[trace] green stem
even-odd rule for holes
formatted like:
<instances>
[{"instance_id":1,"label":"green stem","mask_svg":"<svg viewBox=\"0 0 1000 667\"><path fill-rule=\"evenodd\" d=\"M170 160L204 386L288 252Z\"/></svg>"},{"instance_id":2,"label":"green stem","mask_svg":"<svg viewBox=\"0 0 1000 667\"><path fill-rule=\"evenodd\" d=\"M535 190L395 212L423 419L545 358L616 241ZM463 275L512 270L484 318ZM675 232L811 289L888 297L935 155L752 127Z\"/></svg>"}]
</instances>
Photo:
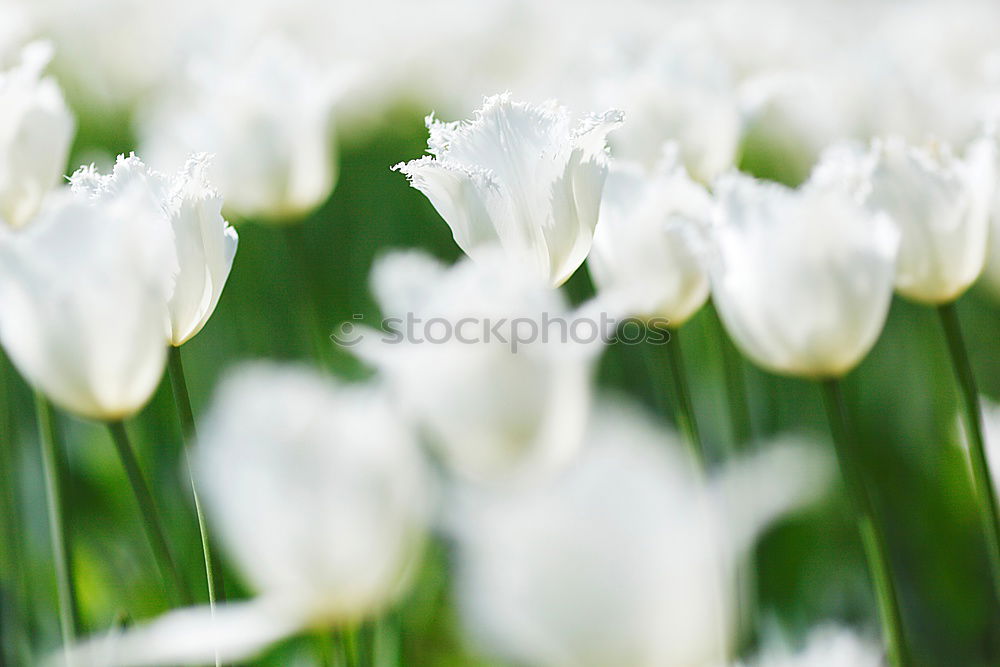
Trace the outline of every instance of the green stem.
<instances>
[{"instance_id":1,"label":"green stem","mask_svg":"<svg viewBox=\"0 0 1000 667\"><path fill-rule=\"evenodd\" d=\"M372 664L376 667L398 667L401 663L401 636L399 619L395 614L389 613L374 621L372 641Z\"/></svg>"},{"instance_id":2,"label":"green stem","mask_svg":"<svg viewBox=\"0 0 1000 667\"><path fill-rule=\"evenodd\" d=\"M714 306L710 303L708 309L721 353L733 447L735 451L746 446L753 438L752 420L747 395L743 361L742 356L729 337Z\"/></svg>"},{"instance_id":3,"label":"green stem","mask_svg":"<svg viewBox=\"0 0 1000 667\"><path fill-rule=\"evenodd\" d=\"M670 329L671 338L666 344L669 369L676 402L675 411L677 422L685 441L696 460L703 466L705 465L705 453L700 439L684 365L678 330Z\"/></svg>"},{"instance_id":4,"label":"green stem","mask_svg":"<svg viewBox=\"0 0 1000 667\"><path fill-rule=\"evenodd\" d=\"M349 667L361 667L362 663L361 656L361 649L359 639L359 628L355 626L346 628L342 631L344 640L345 652L347 657Z\"/></svg>"},{"instance_id":5,"label":"green stem","mask_svg":"<svg viewBox=\"0 0 1000 667\"><path fill-rule=\"evenodd\" d=\"M911 664L904 638L902 617L898 595L892 578L886 537L877 519L874 504L868 491L855 450L855 439L850 429L846 408L839 381L835 378L820 382L841 473L853 507L870 573L874 581L877 603L890 664L899 667Z\"/></svg>"},{"instance_id":6,"label":"green stem","mask_svg":"<svg viewBox=\"0 0 1000 667\"><path fill-rule=\"evenodd\" d=\"M188 390L186 380L180 348L171 346L168 355L168 368L175 405L180 423L183 437L187 445L187 439L196 436L196 428Z\"/></svg>"},{"instance_id":7,"label":"green stem","mask_svg":"<svg viewBox=\"0 0 1000 667\"><path fill-rule=\"evenodd\" d=\"M663 343L646 343L645 348L646 361L655 399L662 411L666 414L672 413L686 445L699 466L704 467L705 457L698 433L683 363L678 334L676 330L671 329L669 339ZM673 398L672 406L668 397L667 384L672 388Z\"/></svg>"},{"instance_id":8,"label":"green stem","mask_svg":"<svg viewBox=\"0 0 1000 667\"><path fill-rule=\"evenodd\" d=\"M59 623L64 649L68 650L75 637L77 622L77 606L70 559L67 547L68 541L64 519L64 506L61 491L61 465L62 457L60 453L58 431L52 406L42 394L36 392L35 405L42 459L49 528L54 563L57 591Z\"/></svg>"},{"instance_id":9,"label":"green stem","mask_svg":"<svg viewBox=\"0 0 1000 667\"><path fill-rule=\"evenodd\" d=\"M743 360L741 355L729 337L714 305L710 302L707 309L711 323L711 328L720 350L731 436L731 454L735 454L747 447L752 439L752 423L746 389ZM755 555L751 549L745 556L738 566L736 572L738 617L737 622L737 644L740 654L751 651L758 644L757 620L759 616L756 586Z\"/></svg>"},{"instance_id":10,"label":"green stem","mask_svg":"<svg viewBox=\"0 0 1000 667\"><path fill-rule=\"evenodd\" d=\"M961 395L965 422L968 435L970 460L975 490L979 497L980 517L988 548L993 584L996 594L1000 598L1000 514L998 510L997 495L990 472L985 446L979 397L971 365L964 342L959 319L953 302L939 306L938 310Z\"/></svg>"},{"instance_id":11,"label":"green stem","mask_svg":"<svg viewBox=\"0 0 1000 667\"><path fill-rule=\"evenodd\" d=\"M331 361L331 355L334 348L328 332L322 326L320 316L324 302L318 290L313 287L316 281L313 277L312 264L309 259L308 249L302 223L284 225L283 231L294 287L298 293L296 297L300 320L310 340L313 358L322 366L328 366Z\"/></svg>"},{"instance_id":12,"label":"green stem","mask_svg":"<svg viewBox=\"0 0 1000 667\"><path fill-rule=\"evenodd\" d=\"M135 455L123 422L116 421L107 423L111 436L122 462L141 512L147 537L154 554L161 577L171 579L173 592L177 599L184 605L190 605L193 601L189 590L177 567L170 550L163 525L159 517L152 494L145 480Z\"/></svg>"},{"instance_id":13,"label":"green stem","mask_svg":"<svg viewBox=\"0 0 1000 667\"><path fill-rule=\"evenodd\" d=\"M180 347L170 347L168 359L168 370L172 387L175 406L177 411L184 443L184 459L195 509L203 554L209 603L213 611L217 600L225 600L224 580L218 564L213 558L208 535L207 525L187 451L191 442L196 436L196 428L184 371Z\"/></svg>"},{"instance_id":14,"label":"green stem","mask_svg":"<svg viewBox=\"0 0 1000 667\"><path fill-rule=\"evenodd\" d=\"M33 660L30 653L27 604L29 597L25 590L24 560L20 555L24 553L22 521L18 499L18 473L20 469L17 447L17 421L14 407L13 372L4 352L0 347L0 434L0 493L0 541L3 551L2 558L5 565L0 593L0 662L6 660L6 664L31 664Z\"/></svg>"}]
</instances>

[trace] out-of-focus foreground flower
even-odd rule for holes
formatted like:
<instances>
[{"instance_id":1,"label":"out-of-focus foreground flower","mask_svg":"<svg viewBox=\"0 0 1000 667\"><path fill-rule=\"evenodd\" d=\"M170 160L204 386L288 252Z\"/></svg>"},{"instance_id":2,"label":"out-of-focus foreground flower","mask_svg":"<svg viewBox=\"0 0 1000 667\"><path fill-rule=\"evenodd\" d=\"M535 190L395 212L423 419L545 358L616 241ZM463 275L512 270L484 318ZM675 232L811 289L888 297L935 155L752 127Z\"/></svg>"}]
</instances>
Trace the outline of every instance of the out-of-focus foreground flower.
<instances>
[{"instance_id":1,"label":"out-of-focus foreground flower","mask_svg":"<svg viewBox=\"0 0 1000 667\"><path fill-rule=\"evenodd\" d=\"M613 110L586 119L574 127L568 110L552 102L539 106L513 101L507 93L487 98L473 120L445 123L428 117L428 156L396 166L416 189L424 193L451 228L457 243L474 260L498 245L509 257L512 271L526 270L556 286L567 280L585 259L590 250L607 170L606 135L622 122L622 113Z\"/></svg>"},{"instance_id":2,"label":"out-of-focus foreground flower","mask_svg":"<svg viewBox=\"0 0 1000 667\"><path fill-rule=\"evenodd\" d=\"M648 318L659 317L669 319L671 327L680 327L705 303L709 294L709 281L700 256L701 237L712 216L712 201L704 188L691 180L683 167L677 164L676 146L672 148L652 173L647 174L638 165L613 161L607 180L593 247L587 263L603 298L619 304L623 312Z\"/></svg>"},{"instance_id":3,"label":"out-of-focus foreground flower","mask_svg":"<svg viewBox=\"0 0 1000 667\"><path fill-rule=\"evenodd\" d=\"M35 41L22 51L20 65L0 75L0 219L13 227L20 227L27 223L38 210L46 193L56 185L64 171L75 128L75 121L56 82L50 77L42 78L42 72L52 57L52 44Z\"/></svg>"},{"instance_id":4,"label":"out-of-focus foreground flower","mask_svg":"<svg viewBox=\"0 0 1000 667\"><path fill-rule=\"evenodd\" d=\"M418 563L433 502L430 478L412 435L392 411L376 385L341 386L308 369L258 363L235 371L224 381L204 423L193 461L212 528L257 595L254 600L172 611L148 624L77 645L71 656L77 666L198 664L246 659L277 640L303 630L355 622L385 610L405 589Z\"/></svg>"},{"instance_id":5,"label":"out-of-focus foreground flower","mask_svg":"<svg viewBox=\"0 0 1000 667\"><path fill-rule=\"evenodd\" d=\"M422 253L399 253L382 258L373 269L372 286L385 316L395 319L396 333L388 337L370 331L354 350L378 368L411 414L426 428L433 447L455 471L479 481L538 475L565 464L577 453L590 404L591 374L605 339L597 329L580 332L594 337L590 341L574 342L568 332L573 316L561 295L529 274L513 274L497 250L481 255L478 263L467 258L450 268Z\"/></svg>"},{"instance_id":6,"label":"out-of-focus foreground flower","mask_svg":"<svg viewBox=\"0 0 1000 667\"><path fill-rule=\"evenodd\" d=\"M728 655L733 614L732 569L766 523L820 494L828 478L826 461L808 449L786 444L729 465L707 484L682 455L679 440L633 410L604 400L589 429L586 449L572 466L551 482L511 493L474 493L461 497L449 525L457 540L456 590L464 624L481 651L521 665L723 665Z\"/></svg>"},{"instance_id":7,"label":"out-of-focus foreground flower","mask_svg":"<svg viewBox=\"0 0 1000 667\"><path fill-rule=\"evenodd\" d=\"M882 330L891 300L899 233L885 215L868 212L838 188L812 182L796 190L734 174L721 178L717 185L719 219L713 230L709 265L714 301L730 335L743 352L762 367L780 373L813 378L840 377L857 365L874 344Z\"/></svg>"}]
</instances>

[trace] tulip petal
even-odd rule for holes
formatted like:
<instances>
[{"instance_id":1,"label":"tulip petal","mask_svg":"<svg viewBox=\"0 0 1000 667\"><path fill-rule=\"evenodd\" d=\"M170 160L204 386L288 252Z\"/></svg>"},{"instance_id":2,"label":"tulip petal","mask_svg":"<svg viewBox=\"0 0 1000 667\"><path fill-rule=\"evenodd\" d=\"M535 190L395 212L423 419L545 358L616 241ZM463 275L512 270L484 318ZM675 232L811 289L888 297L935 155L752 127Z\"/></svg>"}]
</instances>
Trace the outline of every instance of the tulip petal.
<instances>
[{"instance_id":1,"label":"tulip petal","mask_svg":"<svg viewBox=\"0 0 1000 667\"><path fill-rule=\"evenodd\" d=\"M72 646L68 653L52 654L47 664L54 667L70 664L76 667L143 667L231 663L252 658L270 645L301 630L304 626L303 618L285 613L261 600L216 605L214 609L208 606L187 608L171 611L149 622L121 631L115 630L102 637L93 638Z\"/></svg>"}]
</instances>

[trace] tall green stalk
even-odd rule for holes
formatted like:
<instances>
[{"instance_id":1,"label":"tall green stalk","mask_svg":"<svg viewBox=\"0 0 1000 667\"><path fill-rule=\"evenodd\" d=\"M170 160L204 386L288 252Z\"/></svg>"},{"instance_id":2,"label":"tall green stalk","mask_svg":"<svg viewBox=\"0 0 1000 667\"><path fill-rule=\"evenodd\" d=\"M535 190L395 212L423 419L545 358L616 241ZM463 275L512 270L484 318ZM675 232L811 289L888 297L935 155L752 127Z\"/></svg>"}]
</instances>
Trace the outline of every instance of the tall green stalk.
<instances>
[{"instance_id":1,"label":"tall green stalk","mask_svg":"<svg viewBox=\"0 0 1000 667\"><path fill-rule=\"evenodd\" d=\"M180 572L172 555L163 525L156 508L154 500L137 460L123 422L116 421L107 423L110 434L121 459L143 519L146 535L154 554L162 578L171 580L172 586L168 587L179 602L189 606L193 601L190 591Z\"/></svg>"},{"instance_id":2,"label":"tall green stalk","mask_svg":"<svg viewBox=\"0 0 1000 667\"><path fill-rule=\"evenodd\" d=\"M377 619L372 630L372 666L377 667L398 667L401 663L401 637L400 620L395 613L390 612Z\"/></svg>"},{"instance_id":3,"label":"tall green stalk","mask_svg":"<svg viewBox=\"0 0 1000 667\"><path fill-rule=\"evenodd\" d=\"M665 344L669 360L669 367L676 403L675 407L678 426L688 446L698 462L704 467L706 461L704 449L697 426L690 390L684 365L678 330L670 330L671 339Z\"/></svg>"},{"instance_id":4,"label":"tall green stalk","mask_svg":"<svg viewBox=\"0 0 1000 667\"><path fill-rule=\"evenodd\" d=\"M710 302L707 306L711 330L720 354L723 373L731 438L730 445L731 454L735 454L748 447L753 437L751 416L747 395L743 359L728 335L714 305ZM736 573L738 618L737 623L737 646L741 653L750 651L756 646L759 637L757 624L759 619L755 555L751 549L738 564Z\"/></svg>"},{"instance_id":5,"label":"tall green stalk","mask_svg":"<svg viewBox=\"0 0 1000 667\"><path fill-rule=\"evenodd\" d=\"M954 303L950 303L937 307L961 396L962 409L969 445L969 454L974 485L979 501L979 513L989 555L993 585L996 595L1000 600L1000 511L998 511L997 494L989 468L983 432L982 415L978 392Z\"/></svg>"},{"instance_id":6,"label":"tall green stalk","mask_svg":"<svg viewBox=\"0 0 1000 667\"><path fill-rule=\"evenodd\" d=\"M896 667L904 667L912 664L905 641L899 598L892 576L886 538L876 515L875 508L860 468L856 451L856 439L851 431L839 379L829 379L821 382L821 389L842 476L853 507L870 573L874 583L879 612L890 664Z\"/></svg>"},{"instance_id":7,"label":"tall green stalk","mask_svg":"<svg viewBox=\"0 0 1000 667\"><path fill-rule=\"evenodd\" d=\"M36 392L35 405L44 478L50 538L53 556L57 591L59 626L64 649L68 650L75 637L77 622L77 605L64 518L64 507L62 495L62 457L59 446L58 430L53 409L47 398Z\"/></svg>"},{"instance_id":8,"label":"tall green stalk","mask_svg":"<svg viewBox=\"0 0 1000 667\"><path fill-rule=\"evenodd\" d=\"M17 440L18 424L13 405L13 372L4 352L0 347L0 433L4 434L0 439L0 546L3 550L2 558L6 568L0 578L2 585L0 604L0 661L9 664L29 664L33 663L28 639L29 631L28 595L25 590L25 574L21 555L24 551L22 538L23 528L17 493L19 462L17 454Z\"/></svg>"},{"instance_id":9,"label":"tall green stalk","mask_svg":"<svg viewBox=\"0 0 1000 667\"><path fill-rule=\"evenodd\" d=\"M224 579L213 558L209 541L207 526L188 454L188 448L196 435L196 428L184 371L180 347L170 347L168 361L168 371L172 387L175 406L177 412L184 443L183 457L188 476L197 519L203 555L209 603L213 609L217 600L225 600Z\"/></svg>"},{"instance_id":10,"label":"tall green stalk","mask_svg":"<svg viewBox=\"0 0 1000 667\"><path fill-rule=\"evenodd\" d=\"M331 332L325 331L321 323L320 314L324 305L320 292L316 289L313 277L312 264L309 260L308 248L301 222L285 225L282 230L289 259L294 288L298 293L292 297L296 300L299 318L309 338L313 357L322 366L330 366L335 348L329 336Z\"/></svg>"},{"instance_id":11,"label":"tall green stalk","mask_svg":"<svg viewBox=\"0 0 1000 667\"><path fill-rule=\"evenodd\" d=\"M698 431L682 356L678 332L671 328L669 340L662 344L646 344L647 364L656 398L664 410L672 410L675 421L685 443L691 454L701 467L705 467L706 459ZM668 383L673 393L673 404L671 409L664 387Z\"/></svg>"},{"instance_id":12,"label":"tall green stalk","mask_svg":"<svg viewBox=\"0 0 1000 667\"><path fill-rule=\"evenodd\" d=\"M708 308L722 363L733 449L737 450L746 446L753 439L753 428L744 373L744 364L742 356L729 337L713 304L709 303Z\"/></svg>"}]
</instances>

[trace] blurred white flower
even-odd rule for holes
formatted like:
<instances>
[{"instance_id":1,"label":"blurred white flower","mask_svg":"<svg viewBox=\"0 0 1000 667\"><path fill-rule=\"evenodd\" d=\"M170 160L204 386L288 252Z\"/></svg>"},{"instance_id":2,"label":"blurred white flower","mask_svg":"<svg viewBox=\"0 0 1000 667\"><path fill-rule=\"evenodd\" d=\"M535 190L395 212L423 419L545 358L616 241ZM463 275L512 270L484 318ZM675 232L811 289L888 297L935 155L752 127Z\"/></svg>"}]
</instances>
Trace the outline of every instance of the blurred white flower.
<instances>
[{"instance_id":1,"label":"blurred white flower","mask_svg":"<svg viewBox=\"0 0 1000 667\"><path fill-rule=\"evenodd\" d=\"M746 667L881 667L884 663L882 649L878 642L862 636L847 628L834 625L822 625L812 630L800 650L795 650L783 639L775 640L764 638L764 647L761 653L746 663Z\"/></svg>"},{"instance_id":2,"label":"blurred white flower","mask_svg":"<svg viewBox=\"0 0 1000 667\"><path fill-rule=\"evenodd\" d=\"M633 411L606 401L594 417L582 458L551 482L512 493L469 493L450 505L456 512L447 522L457 541L456 592L464 625L481 650L514 664L599 666L608 665L723 665L731 637L733 567L767 522L821 493L828 478L827 461L810 455L817 450L788 446L767 449L706 482L683 455L679 439ZM730 507L738 508L738 532L731 531L727 515Z\"/></svg>"},{"instance_id":3,"label":"blurred white flower","mask_svg":"<svg viewBox=\"0 0 1000 667\"><path fill-rule=\"evenodd\" d=\"M888 212L902 232L895 286L901 295L923 303L938 304L955 300L980 276L986 256L990 209L995 190L997 156L993 139L981 139L971 144L964 159L954 156L946 145L910 146L898 138L873 143L869 193L865 200L871 208Z\"/></svg>"},{"instance_id":4,"label":"blurred white flower","mask_svg":"<svg viewBox=\"0 0 1000 667\"><path fill-rule=\"evenodd\" d=\"M433 445L448 465L464 476L483 481L535 476L566 464L577 452L589 405L593 365L603 344L602 332L581 325L576 343L569 332L572 316L561 295L529 275L509 275L505 258L496 253L476 263L466 258L451 269L419 252L393 254L378 261L372 273L373 291L399 338L394 340L370 332L354 350L381 371L406 408L427 430ZM407 321L413 321L413 335L407 334Z\"/></svg>"},{"instance_id":5,"label":"blurred white flower","mask_svg":"<svg viewBox=\"0 0 1000 667\"><path fill-rule=\"evenodd\" d=\"M75 665L159 665L243 661L280 638L308 629L355 622L381 612L403 593L418 564L433 501L430 477L411 433L390 409L377 386L341 386L306 368L259 363L236 370L223 382L202 428L192 459L211 527L258 597L252 600L174 611L121 635L88 641L74 648Z\"/></svg>"},{"instance_id":6,"label":"blurred white flower","mask_svg":"<svg viewBox=\"0 0 1000 667\"><path fill-rule=\"evenodd\" d=\"M622 123L622 114L616 110L590 117L573 127L568 110L551 102L539 106L512 101L507 93L487 98L471 121L445 123L428 116L428 156L393 167L406 175L413 187L424 193L451 228L456 242L474 260L498 245L506 252L514 271L529 271L555 286L563 283L582 263L590 250L607 169L606 135Z\"/></svg>"},{"instance_id":7,"label":"blurred white flower","mask_svg":"<svg viewBox=\"0 0 1000 667\"><path fill-rule=\"evenodd\" d=\"M661 157L660 148L667 140L678 142L680 159L694 179L707 183L734 165L743 132L743 119L733 78L728 65L704 28L698 24L684 24L671 30L666 35L656 34L652 45L638 55L630 53L634 38L626 39L626 47L611 49L610 62L601 63L595 94L597 101L622 107L628 122L610 137L610 141L615 157L638 162L651 169Z\"/></svg>"},{"instance_id":8,"label":"blurred white flower","mask_svg":"<svg viewBox=\"0 0 1000 667\"><path fill-rule=\"evenodd\" d=\"M672 146L653 173L646 173L636 164L612 161L588 265L601 296L621 304L622 310L636 316L667 318L671 327L680 327L705 303L709 294L709 281L698 250L703 227L709 223L712 215L712 201L705 189L691 180L683 167L677 164L676 147Z\"/></svg>"},{"instance_id":9,"label":"blurred white flower","mask_svg":"<svg viewBox=\"0 0 1000 667\"><path fill-rule=\"evenodd\" d=\"M22 2L7 2L0 6L0 62L7 64L12 56L16 56L18 52L34 34L38 32L36 22L37 18L31 8Z\"/></svg>"},{"instance_id":10,"label":"blurred white flower","mask_svg":"<svg viewBox=\"0 0 1000 667\"><path fill-rule=\"evenodd\" d=\"M430 510L429 479L413 436L391 409L376 386L339 386L306 369L257 364L234 373L223 384L204 423L193 461L210 519L227 550L261 596L288 600L290 608L304 608L314 623L361 619L385 608L403 591L418 556Z\"/></svg>"},{"instance_id":11,"label":"blurred white flower","mask_svg":"<svg viewBox=\"0 0 1000 667\"><path fill-rule=\"evenodd\" d=\"M168 225L164 225L161 205L143 172L124 160L100 188L63 188L51 194L32 224L0 240L0 341L23 376L60 406L84 417L111 420L124 418L142 408L160 381L167 355L167 304L178 268Z\"/></svg>"},{"instance_id":12,"label":"blurred white flower","mask_svg":"<svg viewBox=\"0 0 1000 667\"><path fill-rule=\"evenodd\" d=\"M196 34L209 33L204 1L183 0L155 5L138 0L89 0L83 3L72 0L32 0L29 4L39 33L52 39L58 46L53 66L76 109L92 121L111 129L131 112L133 105L162 82L166 74L176 69L178 52L191 47Z\"/></svg>"},{"instance_id":13,"label":"blurred white flower","mask_svg":"<svg viewBox=\"0 0 1000 667\"><path fill-rule=\"evenodd\" d=\"M208 183L206 175L211 160L205 155L193 155L179 174L171 178L150 169L133 154L127 158L120 156L111 175L101 176L92 166L78 170L71 179L74 189L96 195L104 191L114 191L123 178L137 179L145 183L159 203L162 212L161 219L167 227L176 257L176 271L168 304L170 344L180 346L199 332L213 313L229 274L238 244L238 237L234 229L221 216L222 198Z\"/></svg>"},{"instance_id":14,"label":"blurred white flower","mask_svg":"<svg viewBox=\"0 0 1000 667\"><path fill-rule=\"evenodd\" d=\"M849 136L851 117L848 107L856 91L837 85L832 77L816 69L770 70L759 73L745 81L741 89L742 104L747 118L743 152L760 162L784 182L798 183L805 179L825 146Z\"/></svg>"},{"instance_id":15,"label":"blurred white flower","mask_svg":"<svg viewBox=\"0 0 1000 667\"><path fill-rule=\"evenodd\" d=\"M813 181L797 191L732 173L717 182L718 218L710 236L709 266L714 300L727 330L743 352L762 367L780 373L813 378L842 376L856 366L877 340L884 324L891 300L899 233L885 214L868 212L839 188Z\"/></svg>"},{"instance_id":16,"label":"blurred white flower","mask_svg":"<svg viewBox=\"0 0 1000 667\"><path fill-rule=\"evenodd\" d=\"M331 111L345 83L342 76L327 75L287 41L273 38L261 40L249 53L240 52L237 57L195 61L188 81L166 89L144 116L139 126L144 156L159 169L177 169L192 153L206 151L215 155L208 175L224 196L227 215L261 222L286 223L297 221L328 199L337 177Z\"/></svg>"},{"instance_id":17,"label":"blurred white flower","mask_svg":"<svg viewBox=\"0 0 1000 667\"><path fill-rule=\"evenodd\" d=\"M75 121L56 82L50 77L42 78L42 73L52 56L52 45L45 42L33 42L22 51L20 65L0 74L0 219L15 227L25 225L38 210L44 197L57 183L63 174L75 127Z\"/></svg>"}]
</instances>

